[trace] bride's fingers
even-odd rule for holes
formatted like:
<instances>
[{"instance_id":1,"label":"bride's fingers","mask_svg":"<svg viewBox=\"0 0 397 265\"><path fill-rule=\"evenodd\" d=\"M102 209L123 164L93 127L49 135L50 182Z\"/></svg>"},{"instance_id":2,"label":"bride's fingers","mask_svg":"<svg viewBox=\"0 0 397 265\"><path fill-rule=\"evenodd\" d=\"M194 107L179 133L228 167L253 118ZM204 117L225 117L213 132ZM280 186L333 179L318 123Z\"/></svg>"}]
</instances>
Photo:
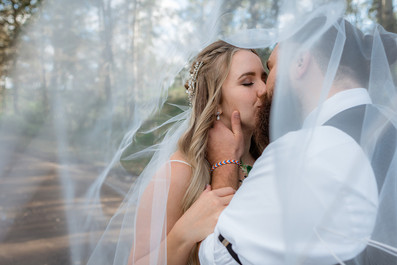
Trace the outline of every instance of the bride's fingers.
<instances>
[{"instance_id":1,"label":"bride's fingers","mask_svg":"<svg viewBox=\"0 0 397 265\"><path fill-rule=\"evenodd\" d=\"M222 205L227 206L230 202L232 199L234 195L235 194L230 195L221 197L220 198Z\"/></svg>"},{"instance_id":2,"label":"bride's fingers","mask_svg":"<svg viewBox=\"0 0 397 265\"><path fill-rule=\"evenodd\" d=\"M214 194L220 197L227 196L235 193L236 191L236 190L230 187L223 187L225 188L221 188L213 190L212 191Z\"/></svg>"},{"instance_id":3,"label":"bride's fingers","mask_svg":"<svg viewBox=\"0 0 397 265\"><path fill-rule=\"evenodd\" d=\"M206 184L204 191L204 192L208 192L212 190L212 188L210 184Z\"/></svg>"}]
</instances>

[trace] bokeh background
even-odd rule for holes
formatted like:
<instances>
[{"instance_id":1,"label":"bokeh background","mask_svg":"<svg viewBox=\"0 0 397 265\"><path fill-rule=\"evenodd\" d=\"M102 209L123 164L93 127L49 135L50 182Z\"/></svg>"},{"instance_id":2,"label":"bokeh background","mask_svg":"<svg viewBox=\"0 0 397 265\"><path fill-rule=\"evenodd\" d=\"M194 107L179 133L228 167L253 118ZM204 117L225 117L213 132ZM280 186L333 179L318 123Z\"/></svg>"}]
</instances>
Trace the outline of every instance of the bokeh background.
<instances>
[{"instance_id":1,"label":"bokeh background","mask_svg":"<svg viewBox=\"0 0 397 265\"><path fill-rule=\"evenodd\" d=\"M276 23L281 6L281 1L233 0L217 5L208 0L129 0L0 0L0 264L85 264L90 251L84 248L98 238L87 239L86 228L73 223L74 218L99 209L97 217L104 225L116 210L131 186L150 158L150 151L146 158L126 159L136 152L159 142L170 124L162 124L188 107L187 97L183 86L186 79L188 61L202 44L202 36L211 32L211 27L221 27L216 31L225 33L232 32L236 28L270 27ZM364 31L371 29L374 22L381 24L387 31L397 32L397 0L347 0L346 18ZM87 204L87 194L100 193L100 202ZM225 14L222 24L213 23L214 12ZM99 238L104 226L92 227L90 236L96 234ZM69 245L82 246L79 253L71 253ZM269 55L270 49L258 51L264 61ZM92 184L99 181L103 183L92 190ZM208 36L204 41L213 40L215 36ZM233 14L228 21L228 12Z\"/></svg>"}]
</instances>

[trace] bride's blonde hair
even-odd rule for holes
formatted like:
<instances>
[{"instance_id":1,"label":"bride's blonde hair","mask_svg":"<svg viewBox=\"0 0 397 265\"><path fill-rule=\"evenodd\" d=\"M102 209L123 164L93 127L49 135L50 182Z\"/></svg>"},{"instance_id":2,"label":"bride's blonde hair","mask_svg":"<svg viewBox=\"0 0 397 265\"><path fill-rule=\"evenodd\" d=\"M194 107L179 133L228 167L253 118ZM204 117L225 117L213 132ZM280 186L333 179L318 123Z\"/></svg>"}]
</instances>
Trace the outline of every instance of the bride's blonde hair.
<instances>
[{"instance_id":1,"label":"bride's blonde hair","mask_svg":"<svg viewBox=\"0 0 397 265\"><path fill-rule=\"evenodd\" d=\"M194 90L190 91L191 95L189 98L191 100L192 112L189 127L179 140L178 145L179 149L185 157L192 167L192 175L190 184L185 193L182 203L182 209L184 213L197 199L205 188L206 184L210 183L210 166L206 158L206 151L208 132L212 125L215 119L217 108L221 100L221 88L229 72L233 55L241 49L220 40L213 43L200 52L191 67L190 72L196 79L193 86ZM199 264L197 256L197 247L191 253L188 264ZM192 84L188 80L184 86L188 91L192 89ZM195 66L201 64L201 67L195 71ZM255 50L251 50L256 54Z\"/></svg>"}]
</instances>

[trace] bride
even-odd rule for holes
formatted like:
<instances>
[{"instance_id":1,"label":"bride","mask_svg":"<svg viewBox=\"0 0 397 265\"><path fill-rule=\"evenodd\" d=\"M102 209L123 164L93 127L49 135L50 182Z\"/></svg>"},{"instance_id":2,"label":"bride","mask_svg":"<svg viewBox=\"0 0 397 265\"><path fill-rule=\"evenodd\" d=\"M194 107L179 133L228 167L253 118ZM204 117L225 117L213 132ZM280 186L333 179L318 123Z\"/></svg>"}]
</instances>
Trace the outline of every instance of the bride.
<instances>
[{"instance_id":1,"label":"bride","mask_svg":"<svg viewBox=\"0 0 397 265\"><path fill-rule=\"evenodd\" d=\"M256 143L253 138L255 118L261 104L260 98L264 95L266 87L265 83L266 75L261 61L255 50L240 49L222 41L216 41L199 53L192 64L189 79L185 85L192 108L187 129L179 139L177 150L163 166L157 172L144 191L139 203L134 231L136 233L131 254L130 264L148 264L155 259L167 260L167 264L199 264L197 257L197 244L212 232L220 213L229 203L235 191L230 187L211 190L211 171L216 170L215 166L211 168L206 159L206 147L209 129L213 126L215 120L220 120L229 128L241 131L245 146L243 153L239 155L238 160L225 161L223 166L230 166L239 171L240 184L248 175L247 169L254 163L265 143ZM154 201L159 199L156 190L158 182L167 182L167 190L163 193L166 206L163 220L154 218ZM241 118L241 129L233 127L231 123L231 119L233 111L239 111ZM158 231L153 229L153 222L164 226L163 236L157 243L152 240Z\"/></svg>"}]
</instances>

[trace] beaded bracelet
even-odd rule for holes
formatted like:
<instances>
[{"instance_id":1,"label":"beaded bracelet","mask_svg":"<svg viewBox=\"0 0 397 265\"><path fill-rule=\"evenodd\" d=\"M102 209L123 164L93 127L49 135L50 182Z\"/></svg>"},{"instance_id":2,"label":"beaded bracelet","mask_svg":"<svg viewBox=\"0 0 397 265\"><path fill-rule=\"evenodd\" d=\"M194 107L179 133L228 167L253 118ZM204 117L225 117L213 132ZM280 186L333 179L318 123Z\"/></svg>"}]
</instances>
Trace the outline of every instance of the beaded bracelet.
<instances>
[{"instance_id":1,"label":"beaded bracelet","mask_svg":"<svg viewBox=\"0 0 397 265\"><path fill-rule=\"evenodd\" d=\"M238 160L226 160L219 162L213 165L211 169L211 172L215 170L218 167L222 165L231 164L237 164L239 167L241 164L242 163Z\"/></svg>"}]
</instances>

